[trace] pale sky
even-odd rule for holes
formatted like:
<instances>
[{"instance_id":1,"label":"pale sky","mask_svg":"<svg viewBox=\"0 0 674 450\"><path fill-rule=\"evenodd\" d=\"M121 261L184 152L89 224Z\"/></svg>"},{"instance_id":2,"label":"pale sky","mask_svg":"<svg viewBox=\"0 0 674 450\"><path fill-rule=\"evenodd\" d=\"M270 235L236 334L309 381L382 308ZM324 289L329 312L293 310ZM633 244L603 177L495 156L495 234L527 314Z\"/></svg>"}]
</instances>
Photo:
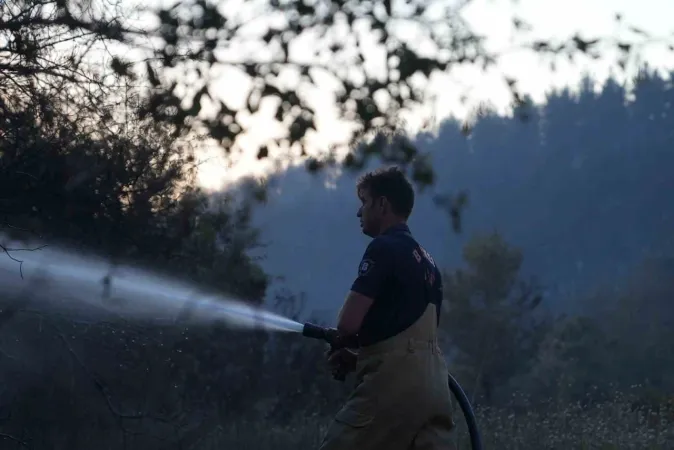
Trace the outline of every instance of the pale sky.
<instances>
[{"instance_id":1,"label":"pale sky","mask_svg":"<svg viewBox=\"0 0 674 450\"><path fill-rule=\"evenodd\" d=\"M474 68L457 68L449 75L439 75L432 78L428 87L437 95L435 104L428 104L420 111L415 111L405 117L411 131L415 131L432 116L437 122L451 115L464 119L469 109L483 102L488 102L500 109L505 107L509 98L502 77L504 73L517 80L521 91L529 94L537 101L543 100L545 92L553 86L558 87L576 84L586 72L601 80L608 76L614 61L611 55L599 61L583 61L573 66L567 62L560 61L554 74L547 63L541 63L534 55L511 50L518 44L513 39L512 17L519 17L534 27L526 37L527 42L536 39L565 39L578 32L585 38L616 36L634 40L636 35L618 31L614 14L621 13L625 23L639 27L657 38L669 38L669 42L674 42L674 0L517 0L474 0L463 12L464 18L472 25L477 33L486 36L488 49L505 53L498 68L486 74ZM250 173L261 174L270 167L257 161L255 148L269 138L282 132L279 126L267 120L256 120L248 135L241 142L241 146L251 148L248 155L239 159L233 167L228 167L221 148L210 146L202 150L199 177L200 184L209 189L218 189L225 182ZM320 131L313 138L313 142L321 144L343 140L345 127L336 121L335 113L329 107L330 92L318 90L311 93ZM222 70L213 84L213 91L234 105L243 103L247 95L247 78L233 70ZM656 68L674 68L674 53L668 51L666 45L655 42L643 51L644 60ZM227 9L234 7L230 2L248 2L256 0L228 0ZM467 105L460 104L460 97L468 96ZM177 0L150 0L150 2L172 2Z\"/></svg>"},{"instance_id":2,"label":"pale sky","mask_svg":"<svg viewBox=\"0 0 674 450\"><path fill-rule=\"evenodd\" d=\"M511 0L475 0L464 12L464 16L475 28L477 32L488 37L489 47L495 49L508 49L513 47L512 34L512 17L517 16L532 24L531 37L561 39L579 32L585 37L616 35L617 30L614 18L616 13L621 13L625 22L640 28L657 37L674 36L674 0L520 0L514 4ZM485 100L501 108L507 103L508 94L498 73L483 74L477 70L465 69L457 71L451 76L439 76L432 82L438 95L437 105L429 105L427 110L406 118L413 128L431 115L440 120L450 115L464 119L468 108ZM577 83L585 72L603 80L609 75L613 61L585 62L574 66L563 62L557 65L556 73L551 72L548 64L542 64L531 54L512 52L503 59L499 69L518 80L521 90L533 96L539 102L553 85L558 87ZM233 179L245 173L260 173L264 171L253 152L233 168L227 168L220 148L205 149L203 158L207 160L201 167L199 180L203 186L210 189L218 189L226 179ZM655 43L643 51L644 59L655 68L674 68L674 56L665 46ZM325 126L321 134L326 140L339 140L342 128L334 122ZM461 105L459 99L462 94L468 94L469 100L468 106ZM222 95L237 95L228 92Z\"/></svg>"}]
</instances>

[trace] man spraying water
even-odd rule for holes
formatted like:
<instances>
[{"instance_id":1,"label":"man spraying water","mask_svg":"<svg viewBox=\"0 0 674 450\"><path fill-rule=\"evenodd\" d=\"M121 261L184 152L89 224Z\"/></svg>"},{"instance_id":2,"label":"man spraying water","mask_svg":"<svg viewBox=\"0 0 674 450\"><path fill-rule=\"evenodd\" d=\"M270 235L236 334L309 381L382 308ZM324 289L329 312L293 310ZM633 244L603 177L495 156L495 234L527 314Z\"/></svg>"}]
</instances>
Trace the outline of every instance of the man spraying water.
<instances>
[{"instance_id":1,"label":"man spraying water","mask_svg":"<svg viewBox=\"0 0 674 450\"><path fill-rule=\"evenodd\" d=\"M339 313L337 331L344 341L357 341L358 353L343 347L330 352L328 361L335 375L356 371L356 386L345 404L335 417L322 442L319 450L376 450L445 449L451 447L450 434L454 426L451 414L451 399L447 379L447 368L437 341L437 332L443 295L441 275L430 255L413 237L406 223L414 204L414 190L402 172L395 167L367 173L358 182L357 191L361 204L357 214L364 234L373 238L366 250L358 268L357 276Z\"/></svg>"}]
</instances>

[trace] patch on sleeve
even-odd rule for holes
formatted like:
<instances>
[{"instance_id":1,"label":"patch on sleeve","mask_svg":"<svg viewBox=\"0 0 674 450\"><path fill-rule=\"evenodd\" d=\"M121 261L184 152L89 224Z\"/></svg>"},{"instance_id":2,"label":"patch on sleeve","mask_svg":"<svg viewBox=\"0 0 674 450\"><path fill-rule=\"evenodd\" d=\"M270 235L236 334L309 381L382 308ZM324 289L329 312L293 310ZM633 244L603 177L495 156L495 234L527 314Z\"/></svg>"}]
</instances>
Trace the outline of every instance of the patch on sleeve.
<instances>
[{"instance_id":1,"label":"patch on sleeve","mask_svg":"<svg viewBox=\"0 0 674 450\"><path fill-rule=\"evenodd\" d=\"M358 269L358 274L359 276L363 276L367 274L371 270L374 265L374 261L373 261L369 259L365 259L361 261L361 262Z\"/></svg>"}]
</instances>

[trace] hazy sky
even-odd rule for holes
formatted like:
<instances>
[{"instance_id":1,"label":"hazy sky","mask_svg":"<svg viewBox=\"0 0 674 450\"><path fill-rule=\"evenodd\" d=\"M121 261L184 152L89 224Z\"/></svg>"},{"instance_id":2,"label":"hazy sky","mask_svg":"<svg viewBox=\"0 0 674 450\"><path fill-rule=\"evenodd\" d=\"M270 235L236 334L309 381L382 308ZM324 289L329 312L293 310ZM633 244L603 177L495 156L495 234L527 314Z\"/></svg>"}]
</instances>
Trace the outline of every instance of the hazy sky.
<instances>
[{"instance_id":1,"label":"hazy sky","mask_svg":"<svg viewBox=\"0 0 674 450\"><path fill-rule=\"evenodd\" d=\"M532 25L531 37L564 39L578 32L589 38L597 36L635 36L619 32L615 19L615 13L622 13L625 22L643 29L656 37L665 37L674 31L674 1L668 0L521 0L514 3L510 0L476 0L462 12L479 34L487 35L489 47L493 49L509 49L513 47L512 34L512 17L520 17ZM538 101L551 86L562 86L576 83L585 72L602 79L609 75L613 60L607 59L596 62L585 61L575 65L563 62L558 64L555 74L549 68L549 64L538 61L535 56L524 52L508 51L498 69L487 74L468 68L457 70L450 76L438 76L431 82L438 95L437 105L405 118L414 126L432 114L437 120L453 115L462 119L470 107L482 101L487 101L501 108L507 104L508 96L501 74L505 73L517 79L521 90L529 93ZM240 161L235 168L226 168L219 149L207 149L203 157L208 161L201 165L200 180L205 187L218 188L224 179L237 178L241 173L261 172L262 168L252 152L249 157ZM674 56L666 50L666 46L655 43L644 51L644 59L655 67L674 67ZM319 139L339 140L344 130L331 119L325 120L331 111L323 110L324 118ZM230 82L222 91L223 95L237 95L236 84ZM250 143L263 141L265 136L257 131ZM469 103L463 106L458 99L468 93ZM261 130L272 130L274 125L266 124Z\"/></svg>"},{"instance_id":2,"label":"hazy sky","mask_svg":"<svg viewBox=\"0 0 674 450\"><path fill-rule=\"evenodd\" d=\"M616 13L622 14L625 23L641 28L657 38L674 38L674 0L474 0L461 12L477 33L486 36L488 49L503 55L499 66L487 73L468 67L454 68L451 74L434 76L428 86L438 95L435 104L426 105L423 111L414 111L404 118L413 131L432 116L437 122L450 115L463 119L471 108L482 102L488 102L500 109L507 105L509 95L503 81L503 73L517 80L520 90L530 94L537 101L543 100L545 92L553 86L574 85L586 72L601 80L610 74L614 53L599 61L581 61L573 65L565 61L558 62L554 73L550 70L549 63L538 60L536 56L525 52L512 50L519 43L514 40L512 17L518 17L529 23L533 29L524 37L528 41L535 39L565 39L578 32L586 38L615 36L633 41L636 35L619 31L615 18ZM219 188L223 181L234 179L245 173L259 173L266 168L255 158L256 148L268 138L283 133L279 126L268 120L259 120L239 144L251 149L250 154L240 159L234 168L226 167L222 149L213 146L203 150L199 181L207 188ZM330 142L342 141L347 134L330 107L331 92L322 89L311 93L312 105L317 112L319 131L312 141L320 146ZM230 102L243 105L248 89L246 76L226 68L218 71L210 90ZM643 51L644 59L653 67L674 68L674 53L667 51L666 45L655 42ZM229 10L244 11L246 5L256 5L257 0L227 0L220 3ZM175 0L126 0L130 3L145 5L179 1ZM295 58L302 53L302 43L296 47ZM467 96L468 102L464 105L460 101L461 96ZM437 0L454 2L457 0Z\"/></svg>"}]
</instances>

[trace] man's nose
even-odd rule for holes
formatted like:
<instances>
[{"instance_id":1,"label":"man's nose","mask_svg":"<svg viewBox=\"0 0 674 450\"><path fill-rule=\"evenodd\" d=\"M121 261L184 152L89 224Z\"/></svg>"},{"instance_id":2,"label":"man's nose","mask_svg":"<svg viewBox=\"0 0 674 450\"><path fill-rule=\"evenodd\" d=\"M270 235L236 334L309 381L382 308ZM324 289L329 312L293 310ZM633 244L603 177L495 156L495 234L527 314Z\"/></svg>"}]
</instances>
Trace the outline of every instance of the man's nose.
<instances>
[{"instance_id":1,"label":"man's nose","mask_svg":"<svg viewBox=\"0 0 674 450\"><path fill-rule=\"evenodd\" d=\"M362 215L362 210L359 208L357 212L357 216L359 219Z\"/></svg>"}]
</instances>

